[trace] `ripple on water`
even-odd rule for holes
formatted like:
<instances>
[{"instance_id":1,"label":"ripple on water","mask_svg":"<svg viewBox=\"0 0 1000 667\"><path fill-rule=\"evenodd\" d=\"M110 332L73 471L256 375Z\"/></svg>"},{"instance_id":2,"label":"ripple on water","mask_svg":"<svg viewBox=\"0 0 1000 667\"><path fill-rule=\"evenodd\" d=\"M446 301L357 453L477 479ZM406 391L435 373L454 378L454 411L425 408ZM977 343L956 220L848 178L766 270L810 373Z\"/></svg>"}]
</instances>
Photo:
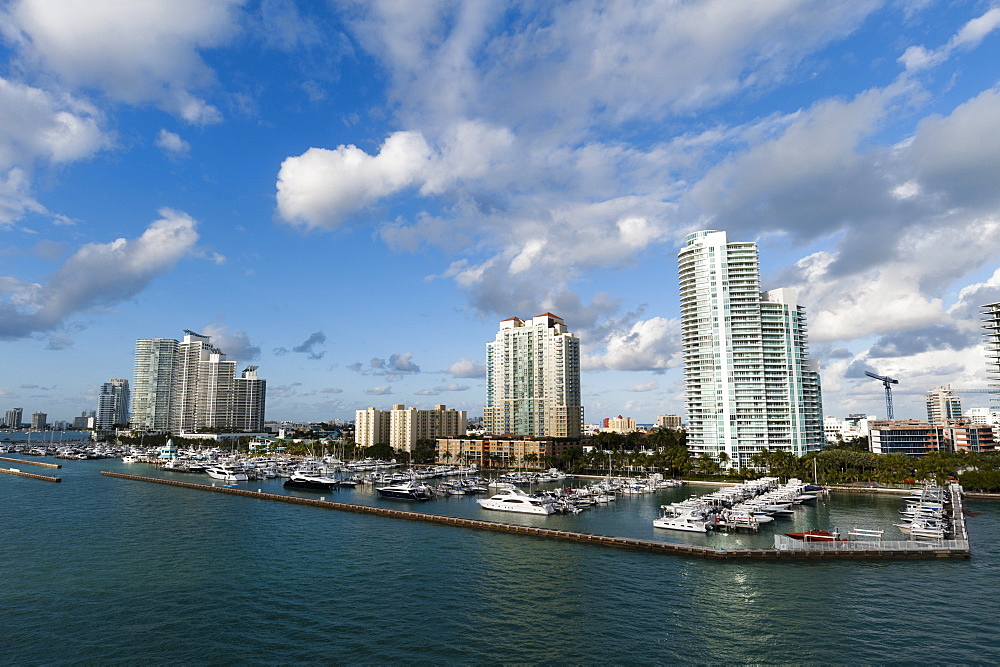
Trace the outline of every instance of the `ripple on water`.
<instances>
[{"instance_id":1,"label":"ripple on water","mask_svg":"<svg viewBox=\"0 0 1000 667\"><path fill-rule=\"evenodd\" d=\"M104 478L96 474L111 463L68 462L62 485L48 485L20 478L0 478L0 523L2 527L0 621L5 633L0 656L7 663L95 662L198 663L576 662L995 662L1000 658L982 628L985 620L1000 617L994 590L1000 554L1000 503L978 503L969 524L975 551L971 561L879 563L708 562L334 512ZM633 500L573 517L557 517L553 527L658 539L687 539L650 528L659 499ZM893 519L899 499L851 495L825 503L788 523L789 529L813 521L848 527ZM449 499L420 509L489 519L468 499ZM756 538L709 535L690 538L710 544L754 544ZM361 492L337 499L378 500Z\"/></svg>"}]
</instances>

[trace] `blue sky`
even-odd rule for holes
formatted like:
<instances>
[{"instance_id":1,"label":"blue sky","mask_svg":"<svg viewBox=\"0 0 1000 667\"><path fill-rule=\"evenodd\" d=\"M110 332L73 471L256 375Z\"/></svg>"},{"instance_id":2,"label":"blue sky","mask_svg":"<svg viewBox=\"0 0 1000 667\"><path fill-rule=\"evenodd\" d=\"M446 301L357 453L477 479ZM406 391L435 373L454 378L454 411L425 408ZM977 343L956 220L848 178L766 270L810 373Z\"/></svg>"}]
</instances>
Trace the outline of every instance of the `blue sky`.
<instances>
[{"instance_id":1,"label":"blue sky","mask_svg":"<svg viewBox=\"0 0 1000 667\"><path fill-rule=\"evenodd\" d=\"M158 0L124 4L82 0L13 0L0 4L0 404L65 419L96 406L96 388L110 377L131 377L135 338L181 336L184 328L212 335L224 351L268 380L268 419L346 419L365 406L448 404L479 416L485 400L482 359L501 319L553 311L581 338L585 366L582 382L587 422L622 413L648 423L659 413L683 413L675 257L686 232L712 227L760 244L764 288L795 287L809 317L812 355L821 362L825 414L884 413L882 390L863 370L898 376L896 416L922 417L922 394L936 385L986 386L978 306L1000 300L1000 13L996 2L774 0L767 2L338 2Z\"/></svg>"}]
</instances>

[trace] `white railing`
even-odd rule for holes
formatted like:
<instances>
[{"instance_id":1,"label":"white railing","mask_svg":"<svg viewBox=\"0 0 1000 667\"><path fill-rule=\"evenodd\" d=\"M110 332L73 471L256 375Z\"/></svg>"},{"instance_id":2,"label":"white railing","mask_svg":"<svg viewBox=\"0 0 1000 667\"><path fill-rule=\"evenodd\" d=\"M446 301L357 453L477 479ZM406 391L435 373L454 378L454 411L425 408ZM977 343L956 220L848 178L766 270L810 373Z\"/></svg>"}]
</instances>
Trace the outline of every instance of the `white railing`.
<instances>
[{"instance_id":1,"label":"white railing","mask_svg":"<svg viewBox=\"0 0 1000 667\"><path fill-rule=\"evenodd\" d=\"M923 551L932 550L969 551L969 540L939 540L917 541L913 540L899 541L850 540L842 541L808 541L794 539L784 535L774 535L774 548L779 550L794 551Z\"/></svg>"}]
</instances>

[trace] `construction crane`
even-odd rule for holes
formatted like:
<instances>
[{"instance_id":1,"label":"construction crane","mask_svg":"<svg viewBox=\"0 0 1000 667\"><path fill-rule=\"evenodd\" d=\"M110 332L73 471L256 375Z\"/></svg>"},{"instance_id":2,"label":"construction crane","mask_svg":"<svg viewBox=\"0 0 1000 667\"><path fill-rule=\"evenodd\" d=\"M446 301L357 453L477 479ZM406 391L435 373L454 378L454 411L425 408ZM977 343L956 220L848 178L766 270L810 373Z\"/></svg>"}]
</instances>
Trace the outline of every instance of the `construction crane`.
<instances>
[{"instance_id":1,"label":"construction crane","mask_svg":"<svg viewBox=\"0 0 1000 667\"><path fill-rule=\"evenodd\" d=\"M892 402L890 384L898 384L898 380L885 376L881 376L865 370L865 375L878 380L882 382L885 387L887 419L891 421L894 419Z\"/></svg>"}]
</instances>

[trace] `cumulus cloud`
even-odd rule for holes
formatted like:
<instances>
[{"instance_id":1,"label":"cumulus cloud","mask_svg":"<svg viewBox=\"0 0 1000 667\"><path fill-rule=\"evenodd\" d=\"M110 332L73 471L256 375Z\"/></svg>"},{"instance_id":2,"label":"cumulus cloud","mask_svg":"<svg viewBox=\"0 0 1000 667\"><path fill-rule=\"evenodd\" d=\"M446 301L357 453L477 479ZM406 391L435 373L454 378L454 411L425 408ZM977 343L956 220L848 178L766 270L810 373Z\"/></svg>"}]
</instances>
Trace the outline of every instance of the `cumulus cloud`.
<instances>
[{"instance_id":1,"label":"cumulus cloud","mask_svg":"<svg viewBox=\"0 0 1000 667\"><path fill-rule=\"evenodd\" d=\"M387 359L376 357L372 358L366 366L358 362L348 366L349 369L366 375L384 376L391 381L406 375L420 373L420 367L412 361L412 353L394 353Z\"/></svg>"},{"instance_id":2,"label":"cumulus cloud","mask_svg":"<svg viewBox=\"0 0 1000 667\"><path fill-rule=\"evenodd\" d=\"M583 354L582 367L589 370L605 369L624 370L648 370L661 371L678 365L678 361L674 358L680 349L678 322L659 317L637 322L625 330L617 330L610 332L604 340L605 349L603 353Z\"/></svg>"},{"instance_id":3,"label":"cumulus cloud","mask_svg":"<svg viewBox=\"0 0 1000 667\"><path fill-rule=\"evenodd\" d=\"M365 393L369 395L388 395L392 394L391 387L387 385L381 385L379 386L373 387L365 390Z\"/></svg>"},{"instance_id":4,"label":"cumulus cloud","mask_svg":"<svg viewBox=\"0 0 1000 667\"><path fill-rule=\"evenodd\" d=\"M179 136L181 135L165 130L167 129L161 129L158 135L155 144L169 156L176 158L180 158L187 157L190 152L190 144Z\"/></svg>"},{"instance_id":5,"label":"cumulus cloud","mask_svg":"<svg viewBox=\"0 0 1000 667\"><path fill-rule=\"evenodd\" d=\"M397 132L385 140L378 155L372 156L352 145L340 146L334 150L311 148L300 156L285 158L278 173L277 198L279 215L286 221L313 227L334 229L355 211L411 185L425 169L430 158L430 149L420 132Z\"/></svg>"},{"instance_id":6,"label":"cumulus cloud","mask_svg":"<svg viewBox=\"0 0 1000 667\"><path fill-rule=\"evenodd\" d=\"M197 0L148 0L136 3L94 3L83 0L65 0L55 3L38 0L20 0L10 4L3 13L7 37L15 45L25 66L49 73L67 86L98 89L111 98L133 104L153 103L191 123L200 124L216 122L221 118L219 111L192 92L214 84L213 73L200 57L199 50L220 46L236 33L238 0L222 0L208 3Z\"/></svg>"},{"instance_id":7,"label":"cumulus cloud","mask_svg":"<svg viewBox=\"0 0 1000 667\"><path fill-rule=\"evenodd\" d=\"M30 213L46 214L46 209L31 196L31 176L36 164L62 164L87 158L112 145L112 137L101 129L102 115L91 105L68 94L57 94L0 77L0 228Z\"/></svg>"},{"instance_id":8,"label":"cumulus cloud","mask_svg":"<svg viewBox=\"0 0 1000 667\"><path fill-rule=\"evenodd\" d=\"M463 357L448 368L447 372L457 378L480 378L485 377L486 373L485 365L472 360L467 359Z\"/></svg>"},{"instance_id":9,"label":"cumulus cloud","mask_svg":"<svg viewBox=\"0 0 1000 667\"><path fill-rule=\"evenodd\" d=\"M10 276L0 276L0 339L16 339L60 328L69 317L98 308L107 308L137 295L155 278L169 271L184 257L190 254L198 239L195 221L185 213L162 208L159 213L162 217L150 225L138 238L130 239L121 238L106 244L87 244L75 252L59 269L49 276L45 284L26 283Z\"/></svg>"},{"instance_id":10,"label":"cumulus cloud","mask_svg":"<svg viewBox=\"0 0 1000 667\"><path fill-rule=\"evenodd\" d=\"M256 360L260 357L261 348L251 342L247 333L242 331L230 331L228 327L212 323L201 329L203 334L211 337L213 345L226 354L228 359L244 363Z\"/></svg>"}]
</instances>

